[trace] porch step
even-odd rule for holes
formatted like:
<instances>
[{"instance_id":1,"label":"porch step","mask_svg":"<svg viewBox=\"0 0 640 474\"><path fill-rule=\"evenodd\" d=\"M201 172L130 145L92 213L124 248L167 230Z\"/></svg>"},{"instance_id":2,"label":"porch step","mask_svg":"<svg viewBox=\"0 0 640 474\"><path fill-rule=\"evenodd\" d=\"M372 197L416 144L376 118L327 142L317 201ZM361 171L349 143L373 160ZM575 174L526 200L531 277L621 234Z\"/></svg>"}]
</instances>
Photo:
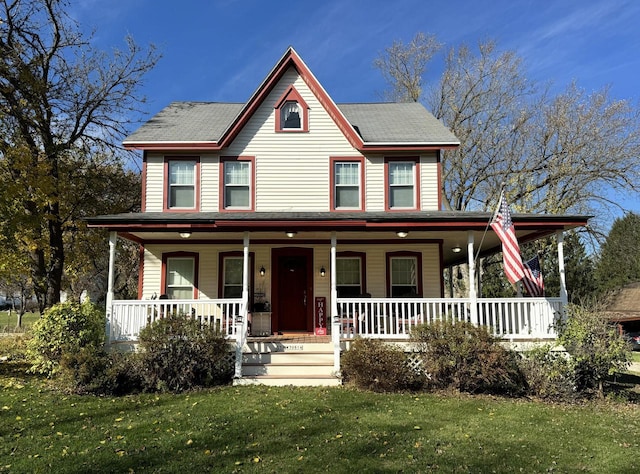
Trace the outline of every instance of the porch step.
<instances>
[{"instance_id":1,"label":"porch step","mask_svg":"<svg viewBox=\"0 0 640 474\"><path fill-rule=\"evenodd\" d=\"M285 341L248 341L245 346L243 352L242 378L236 380L233 384L240 385L259 384L277 386L291 385L304 386L316 386L341 385L341 379L333 376L333 347L331 342Z\"/></svg>"}]
</instances>

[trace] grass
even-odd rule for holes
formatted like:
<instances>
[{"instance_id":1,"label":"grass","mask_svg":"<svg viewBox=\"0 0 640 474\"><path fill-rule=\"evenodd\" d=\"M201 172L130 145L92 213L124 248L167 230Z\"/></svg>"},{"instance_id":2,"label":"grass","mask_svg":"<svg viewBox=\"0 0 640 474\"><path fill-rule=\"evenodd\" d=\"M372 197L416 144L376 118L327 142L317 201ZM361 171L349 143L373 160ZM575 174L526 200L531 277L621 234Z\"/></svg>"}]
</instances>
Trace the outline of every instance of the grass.
<instances>
[{"instance_id":1,"label":"grass","mask_svg":"<svg viewBox=\"0 0 640 474\"><path fill-rule=\"evenodd\" d=\"M631 360L634 362L640 363L640 352L636 351L634 351L633 353L632 351L632 356Z\"/></svg>"},{"instance_id":2,"label":"grass","mask_svg":"<svg viewBox=\"0 0 640 474\"><path fill-rule=\"evenodd\" d=\"M338 472L550 472L629 472L636 463L640 440L640 412L634 404L606 402L577 405L549 404L532 401L456 395L410 394L373 394L342 388L305 388L231 387L180 395L159 395L145 394L120 398L64 395L50 390L44 382L23 372L24 366L6 363L0 368L0 472L46 472L69 473L100 472Z\"/></svg>"},{"instance_id":3,"label":"grass","mask_svg":"<svg viewBox=\"0 0 640 474\"><path fill-rule=\"evenodd\" d=\"M0 311L0 332L6 331L11 332L16 331L18 317L16 311ZM22 324L23 328L27 328L31 326L41 315L37 312L27 312L23 315Z\"/></svg>"}]
</instances>

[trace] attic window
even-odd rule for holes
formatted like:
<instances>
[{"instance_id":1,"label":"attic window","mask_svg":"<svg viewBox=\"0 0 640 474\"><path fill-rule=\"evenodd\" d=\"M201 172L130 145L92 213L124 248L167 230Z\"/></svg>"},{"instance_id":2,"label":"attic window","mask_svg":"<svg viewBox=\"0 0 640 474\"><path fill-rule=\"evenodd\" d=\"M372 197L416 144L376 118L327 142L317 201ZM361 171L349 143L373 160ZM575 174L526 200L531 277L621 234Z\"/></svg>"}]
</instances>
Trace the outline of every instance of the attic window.
<instances>
[{"instance_id":1,"label":"attic window","mask_svg":"<svg viewBox=\"0 0 640 474\"><path fill-rule=\"evenodd\" d=\"M276 132L304 132L308 131L308 106L302 97L292 85L285 92L280 98L275 105L276 113Z\"/></svg>"}]
</instances>

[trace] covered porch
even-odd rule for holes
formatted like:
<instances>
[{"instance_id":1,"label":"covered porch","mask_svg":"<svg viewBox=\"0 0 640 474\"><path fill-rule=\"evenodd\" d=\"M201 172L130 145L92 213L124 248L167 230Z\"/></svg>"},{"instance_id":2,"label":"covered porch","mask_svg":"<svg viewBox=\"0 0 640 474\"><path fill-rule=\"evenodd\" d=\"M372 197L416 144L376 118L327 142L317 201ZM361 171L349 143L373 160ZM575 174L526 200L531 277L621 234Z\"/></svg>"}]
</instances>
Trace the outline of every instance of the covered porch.
<instances>
[{"instance_id":1,"label":"covered porch","mask_svg":"<svg viewBox=\"0 0 640 474\"><path fill-rule=\"evenodd\" d=\"M300 213L284 217L276 213L235 216L231 214L132 215L104 216L90 220L90 226L107 228L110 232L110 265L107 301L107 331L110 342L135 342L141 329L151 322L168 314L180 314L215 326L236 343L237 377L241 376L242 351L248 337L295 333L331 337L335 372L339 372L340 354L347 342L357 336L406 341L415 325L442 320L462 320L487 327L497 336L509 341L555 339L555 322L561 317L568 298L564 276L563 231L586 224L584 216L513 216L519 240L525 242L556 234L561 289L560 294L542 298L519 297L499 299L478 297L477 258L500 251L500 241L488 226L489 213L449 213L441 211L432 213ZM115 300L113 292L113 269L116 256L116 242L118 237L139 242L145 257L138 300ZM187 278L193 280L193 297L187 298L167 295L171 280L168 264L174 258L193 258L195 271ZM466 281L471 282L464 297L446 297L443 269L465 263ZM231 282L232 271L227 272L228 263L238 264L237 280ZM349 280L346 263L353 264L357 270Z\"/></svg>"}]
</instances>

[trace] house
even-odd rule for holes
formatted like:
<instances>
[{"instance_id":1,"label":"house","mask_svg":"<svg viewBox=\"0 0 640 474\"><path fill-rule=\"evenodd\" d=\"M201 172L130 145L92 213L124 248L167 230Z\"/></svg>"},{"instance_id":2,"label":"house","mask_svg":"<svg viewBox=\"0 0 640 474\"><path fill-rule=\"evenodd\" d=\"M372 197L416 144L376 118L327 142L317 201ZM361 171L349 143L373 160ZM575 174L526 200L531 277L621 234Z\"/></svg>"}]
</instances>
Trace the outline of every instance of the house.
<instances>
[{"instance_id":1,"label":"house","mask_svg":"<svg viewBox=\"0 0 640 474\"><path fill-rule=\"evenodd\" d=\"M458 139L418 103L335 103L293 48L289 48L246 103L172 103L124 140L125 148L143 151L142 212L89 218L89 226L110 230L110 262L114 262L117 237L140 243L139 299L135 301L114 301L111 270L107 302L108 328L111 342L134 341L142 326L172 310L218 325L236 344L236 378L264 380L277 368L276 355L286 355L300 362L311 348L310 364L302 372L313 373L312 364L327 365L319 378L339 374L341 350L356 336L406 340L413 325L445 317L464 319L489 326L497 334L512 341L554 337L553 322L566 302L566 291L554 298L481 299L472 285L466 298L444 298L443 270L453 264L468 263L470 281L476 281L474 255L500 252L500 240L487 228L491 213L442 211L441 198L441 159L443 151L459 146ZM562 231L586 224L584 216L515 215L512 220L521 243L557 233L562 253ZM283 338L253 338L267 335L287 336Z\"/></svg>"}]
</instances>

